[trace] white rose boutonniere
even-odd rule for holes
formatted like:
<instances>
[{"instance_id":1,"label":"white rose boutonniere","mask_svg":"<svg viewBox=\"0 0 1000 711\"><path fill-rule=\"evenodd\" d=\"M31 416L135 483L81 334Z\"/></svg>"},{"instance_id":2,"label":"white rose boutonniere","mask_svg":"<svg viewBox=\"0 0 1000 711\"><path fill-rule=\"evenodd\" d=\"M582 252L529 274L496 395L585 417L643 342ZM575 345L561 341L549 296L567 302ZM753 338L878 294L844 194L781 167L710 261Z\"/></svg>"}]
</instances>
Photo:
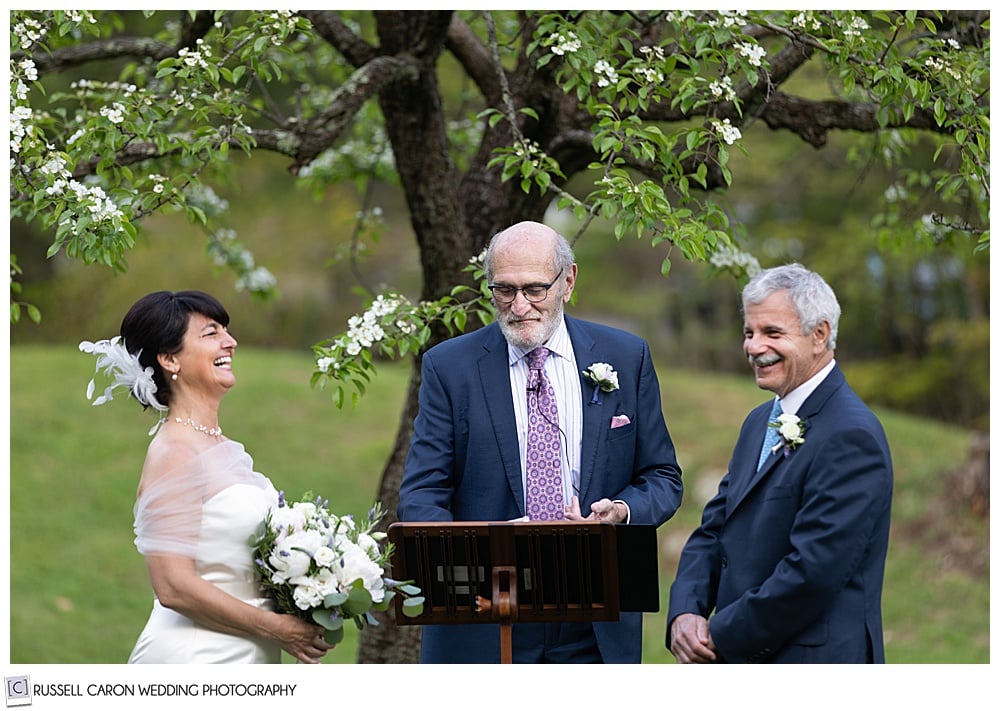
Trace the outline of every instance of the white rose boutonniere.
<instances>
[{"instance_id":1,"label":"white rose boutonniere","mask_svg":"<svg viewBox=\"0 0 1000 711\"><path fill-rule=\"evenodd\" d=\"M600 404L599 395L600 392L611 392L619 389L618 374L609 363L598 362L590 365L587 369L581 372L587 379L594 384L594 389L591 404Z\"/></svg>"},{"instance_id":2,"label":"white rose boutonniere","mask_svg":"<svg viewBox=\"0 0 1000 711\"><path fill-rule=\"evenodd\" d=\"M769 423L769 427L777 428L781 441L772 448L772 454L783 448L785 456L789 455L790 451L794 449L805 441L804 437L806 429L806 423L796 415L792 414L780 414L777 419Z\"/></svg>"}]
</instances>

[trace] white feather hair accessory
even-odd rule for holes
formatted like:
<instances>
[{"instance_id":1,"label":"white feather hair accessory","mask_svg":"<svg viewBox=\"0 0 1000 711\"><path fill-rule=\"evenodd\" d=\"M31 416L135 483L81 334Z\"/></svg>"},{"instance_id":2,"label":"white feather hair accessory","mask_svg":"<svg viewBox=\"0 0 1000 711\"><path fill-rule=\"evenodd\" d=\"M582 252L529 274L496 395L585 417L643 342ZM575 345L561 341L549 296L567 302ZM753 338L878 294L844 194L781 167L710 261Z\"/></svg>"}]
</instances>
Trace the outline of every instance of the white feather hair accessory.
<instances>
[{"instance_id":1,"label":"white feather hair accessory","mask_svg":"<svg viewBox=\"0 0 1000 711\"><path fill-rule=\"evenodd\" d=\"M139 354L132 355L126 348L119 335L109 340L105 339L97 342L83 341L79 343L79 351L97 355L96 372L104 371L106 375L113 377L113 381L98 398L94 400L93 405L101 405L113 399L113 389L120 387L126 387L131 395L144 405L149 406L160 412L165 412L168 408L160 403L155 396L157 387L153 379L153 367L143 368L139 361ZM91 379L87 389L87 398L92 400L95 390L95 379Z\"/></svg>"}]
</instances>

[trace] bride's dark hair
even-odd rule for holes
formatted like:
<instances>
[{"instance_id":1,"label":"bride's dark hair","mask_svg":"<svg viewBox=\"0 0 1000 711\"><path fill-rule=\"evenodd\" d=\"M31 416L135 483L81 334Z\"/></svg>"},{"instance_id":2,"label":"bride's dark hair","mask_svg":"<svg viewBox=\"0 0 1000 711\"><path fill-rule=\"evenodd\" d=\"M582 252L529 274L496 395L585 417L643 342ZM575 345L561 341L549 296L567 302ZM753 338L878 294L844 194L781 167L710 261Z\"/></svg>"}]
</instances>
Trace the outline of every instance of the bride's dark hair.
<instances>
[{"instance_id":1,"label":"bride's dark hair","mask_svg":"<svg viewBox=\"0 0 1000 711\"><path fill-rule=\"evenodd\" d=\"M228 327L230 319L227 311L217 299L201 290L176 291L158 291L145 295L133 304L122 320L120 334L127 350L134 355L138 354L139 363L144 367L152 367L157 399L164 405L169 405L171 397L171 382L160 367L157 356L161 353L174 354L181 350L191 314L198 313Z\"/></svg>"}]
</instances>

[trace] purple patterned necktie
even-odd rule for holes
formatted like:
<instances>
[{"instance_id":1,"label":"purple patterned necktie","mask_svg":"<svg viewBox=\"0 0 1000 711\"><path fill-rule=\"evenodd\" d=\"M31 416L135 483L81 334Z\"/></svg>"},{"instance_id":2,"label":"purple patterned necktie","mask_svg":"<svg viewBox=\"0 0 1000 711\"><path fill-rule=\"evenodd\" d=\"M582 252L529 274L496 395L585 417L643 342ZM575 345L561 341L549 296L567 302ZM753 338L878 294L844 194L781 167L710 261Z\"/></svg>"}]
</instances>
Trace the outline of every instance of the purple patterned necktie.
<instances>
[{"instance_id":1,"label":"purple patterned necktie","mask_svg":"<svg viewBox=\"0 0 1000 711\"><path fill-rule=\"evenodd\" d=\"M544 362L551 353L548 349L540 347L528 353L529 369L527 388L528 421L526 455L526 512L530 520L556 520L564 518L564 509L560 459L560 436L558 413L554 390L544 374Z\"/></svg>"}]
</instances>

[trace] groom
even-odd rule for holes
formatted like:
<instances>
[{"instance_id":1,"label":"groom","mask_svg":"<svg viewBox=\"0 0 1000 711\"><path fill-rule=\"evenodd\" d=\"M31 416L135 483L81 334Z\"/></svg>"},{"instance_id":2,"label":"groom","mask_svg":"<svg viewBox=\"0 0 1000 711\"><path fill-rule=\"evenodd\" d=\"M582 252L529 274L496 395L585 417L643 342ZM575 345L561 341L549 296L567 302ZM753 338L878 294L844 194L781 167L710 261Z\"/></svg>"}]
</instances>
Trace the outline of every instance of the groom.
<instances>
[{"instance_id":1,"label":"groom","mask_svg":"<svg viewBox=\"0 0 1000 711\"><path fill-rule=\"evenodd\" d=\"M887 441L879 421L851 389L833 358L840 310L834 293L820 276L795 264L762 271L743 288L744 351L754 371L757 385L778 397L754 409L745 420L717 495L705 507L701 524L684 547L670 595L666 643L679 662L884 663L881 596L888 539L893 470Z\"/></svg>"},{"instance_id":2,"label":"groom","mask_svg":"<svg viewBox=\"0 0 1000 711\"><path fill-rule=\"evenodd\" d=\"M495 521L561 519L659 525L671 517L681 503L681 474L661 410L659 386L647 342L626 332L568 317L563 312L576 284L577 268L570 245L556 231L536 222L521 222L495 235L486 252L485 269L497 317L493 324L430 348L423 358L419 408L399 496L399 521ZM513 663L562 662L639 663L641 655L641 612L623 613L619 622L513 624ZM494 624L442 625L423 627L421 662L500 662L500 628ZM582 374L595 364L603 389Z\"/></svg>"}]
</instances>

